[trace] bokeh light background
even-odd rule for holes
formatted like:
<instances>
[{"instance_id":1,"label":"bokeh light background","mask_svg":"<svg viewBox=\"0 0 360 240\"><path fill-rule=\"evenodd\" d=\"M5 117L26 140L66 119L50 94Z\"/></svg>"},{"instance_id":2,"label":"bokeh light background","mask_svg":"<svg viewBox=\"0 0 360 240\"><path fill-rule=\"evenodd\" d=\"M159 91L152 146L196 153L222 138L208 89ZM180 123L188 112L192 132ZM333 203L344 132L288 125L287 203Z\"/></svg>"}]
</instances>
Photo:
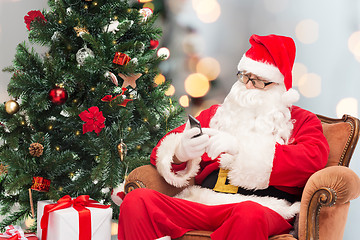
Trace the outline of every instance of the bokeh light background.
<instances>
[{"instance_id":1,"label":"bokeh light background","mask_svg":"<svg viewBox=\"0 0 360 240\"><path fill-rule=\"evenodd\" d=\"M293 71L294 86L302 96L297 105L315 113L332 117L341 117L344 113L359 117L360 61L360 1L356 0L239 0L155 0L143 4L154 9L160 1L166 13L159 18L158 23L164 31L157 54L168 57L161 65L162 73L153 80L158 84L168 80L173 82L166 94L173 95L188 112L195 115L200 111L216 103L221 103L236 79L237 65L241 57L249 47L248 39L253 34L264 35L273 33L293 37L297 47L297 54ZM23 22L23 17L28 11L47 8L47 0L0 0L0 69L10 65L15 53L16 44L27 39L27 31ZM351 203L344 239L357 239L356 229L360 222L360 198ZM11 75L0 72L0 102L9 100L6 89ZM360 150L356 150L350 166L360 176Z\"/></svg>"}]
</instances>

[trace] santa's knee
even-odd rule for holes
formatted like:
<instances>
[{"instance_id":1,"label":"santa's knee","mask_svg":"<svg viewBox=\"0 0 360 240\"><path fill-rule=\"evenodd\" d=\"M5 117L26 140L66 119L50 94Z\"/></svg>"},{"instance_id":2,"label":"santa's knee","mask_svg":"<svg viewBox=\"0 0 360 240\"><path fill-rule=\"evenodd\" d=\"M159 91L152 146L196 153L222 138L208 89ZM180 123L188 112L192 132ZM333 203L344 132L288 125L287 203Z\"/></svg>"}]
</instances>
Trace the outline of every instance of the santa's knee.
<instances>
[{"instance_id":1,"label":"santa's knee","mask_svg":"<svg viewBox=\"0 0 360 240\"><path fill-rule=\"evenodd\" d=\"M244 227L248 226L252 228L256 227L263 228L266 222L266 211L265 207L255 202L251 201L246 201L241 203L240 203L235 206L232 213L233 218L238 219L236 220L242 223L240 224Z\"/></svg>"},{"instance_id":2,"label":"santa's knee","mask_svg":"<svg viewBox=\"0 0 360 240\"><path fill-rule=\"evenodd\" d=\"M121 205L120 206L120 214L119 218L123 217L130 218L135 218L138 216L143 216L143 213L145 213L147 208L147 205L155 195L155 192L152 190L144 188L140 188L132 191L127 194L124 199Z\"/></svg>"}]
</instances>

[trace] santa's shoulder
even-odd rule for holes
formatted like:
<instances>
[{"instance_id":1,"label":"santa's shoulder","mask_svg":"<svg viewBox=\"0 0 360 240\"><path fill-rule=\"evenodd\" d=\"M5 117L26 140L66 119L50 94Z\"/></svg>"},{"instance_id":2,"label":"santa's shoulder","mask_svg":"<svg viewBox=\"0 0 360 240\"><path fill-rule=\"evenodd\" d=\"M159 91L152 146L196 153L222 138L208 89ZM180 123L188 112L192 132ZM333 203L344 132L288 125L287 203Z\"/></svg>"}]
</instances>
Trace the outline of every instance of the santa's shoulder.
<instances>
[{"instance_id":1,"label":"santa's shoulder","mask_svg":"<svg viewBox=\"0 0 360 240\"><path fill-rule=\"evenodd\" d=\"M201 111L201 112L196 118L200 119L204 117L208 118L209 117L213 117L217 110L221 105L219 104L215 104L206 109Z\"/></svg>"},{"instance_id":2,"label":"santa's shoulder","mask_svg":"<svg viewBox=\"0 0 360 240\"><path fill-rule=\"evenodd\" d=\"M307 119L308 120L312 119L317 120L318 120L316 114L310 111L294 105L292 105L290 109L291 113L292 119L303 120Z\"/></svg>"}]
</instances>

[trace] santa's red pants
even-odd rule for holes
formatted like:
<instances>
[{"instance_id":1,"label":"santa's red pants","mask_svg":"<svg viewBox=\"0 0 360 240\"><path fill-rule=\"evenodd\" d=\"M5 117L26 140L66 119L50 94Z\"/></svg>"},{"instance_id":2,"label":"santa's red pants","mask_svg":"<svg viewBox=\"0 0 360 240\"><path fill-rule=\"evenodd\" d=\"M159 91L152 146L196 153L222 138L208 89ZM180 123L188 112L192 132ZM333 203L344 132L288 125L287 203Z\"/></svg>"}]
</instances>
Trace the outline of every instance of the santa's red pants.
<instances>
[{"instance_id":1,"label":"santa's red pants","mask_svg":"<svg viewBox=\"0 0 360 240\"><path fill-rule=\"evenodd\" d=\"M258 240L267 240L269 236L280 234L288 233L292 227L290 223L274 211L255 202L249 201L239 203L210 206L175 198L170 197L150 189L137 189L127 194L123 202L120 207L118 240L151 240L166 236L171 236L171 238L178 238L188 231L193 230L203 230L214 231L211 235L211 239Z\"/></svg>"}]
</instances>

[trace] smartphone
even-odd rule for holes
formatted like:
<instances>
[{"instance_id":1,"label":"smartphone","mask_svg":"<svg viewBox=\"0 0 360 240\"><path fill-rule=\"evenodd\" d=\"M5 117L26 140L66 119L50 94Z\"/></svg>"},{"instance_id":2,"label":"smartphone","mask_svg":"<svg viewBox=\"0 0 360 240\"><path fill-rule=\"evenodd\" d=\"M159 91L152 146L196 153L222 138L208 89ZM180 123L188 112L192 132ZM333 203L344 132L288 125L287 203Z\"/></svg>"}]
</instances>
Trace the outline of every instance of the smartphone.
<instances>
[{"instance_id":1,"label":"smartphone","mask_svg":"<svg viewBox=\"0 0 360 240\"><path fill-rule=\"evenodd\" d=\"M194 138L202 135L202 131L200 122L194 117L193 116L189 114L188 116L191 128L192 128L196 127L200 129L200 133L192 137Z\"/></svg>"}]
</instances>

